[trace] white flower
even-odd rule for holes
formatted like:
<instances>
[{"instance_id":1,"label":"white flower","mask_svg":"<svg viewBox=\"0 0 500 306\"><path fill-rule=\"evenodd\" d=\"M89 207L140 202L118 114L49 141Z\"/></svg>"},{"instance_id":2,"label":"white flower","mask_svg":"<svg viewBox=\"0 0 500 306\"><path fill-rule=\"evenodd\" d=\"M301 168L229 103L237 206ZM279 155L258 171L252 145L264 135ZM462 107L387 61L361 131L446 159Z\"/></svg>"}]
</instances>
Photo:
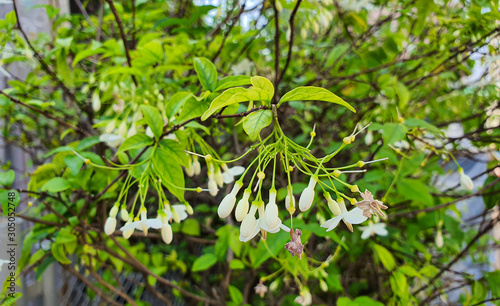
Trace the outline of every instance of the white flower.
<instances>
[{"instance_id":1,"label":"white flower","mask_svg":"<svg viewBox=\"0 0 500 306\"><path fill-rule=\"evenodd\" d=\"M194 175L199 175L201 172L201 165L199 161L198 162L198 158L197 156L193 156L193 169Z\"/></svg>"},{"instance_id":2,"label":"white flower","mask_svg":"<svg viewBox=\"0 0 500 306\"><path fill-rule=\"evenodd\" d=\"M146 208L142 207L140 211L141 217L139 221L135 221L125 225L121 228L120 229L123 233L132 229L136 229L144 232L145 236L147 236L148 230L150 228L158 229L162 227L163 226L163 222L156 218L147 219L147 212Z\"/></svg>"},{"instance_id":3,"label":"white flower","mask_svg":"<svg viewBox=\"0 0 500 306\"><path fill-rule=\"evenodd\" d=\"M285 198L285 205L286 209L290 211L290 207L295 207L295 198L293 195L293 188L290 184L287 188L287 194Z\"/></svg>"},{"instance_id":4,"label":"white flower","mask_svg":"<svg viewBox=\"0 0 500 306\"><path fill-rule=\"evenodd\" d=\"M221 172L220 167L217 167L216 172L215 170L214 176L216 183L219 187L220 188L222 188L224 182L222 173Z\"/></svg>"},{"instance_id":5,"label":"white flower","mask_svg":"<svg viewBox=\"0 0 500 306\"><path fill-rule=\"evenodd\" d=\"M241 242L246 242L254 238L261 230L272 233L277 233L281 229L290 230L288 227L284 226L279 218L276 224L273 223L274 227L270 227L266 225L265 216L265 210L263 205L252 205L248 214L243 220L241 224L240 230L240 234L239 238ZM256 219L255 216L257 209L259 210L259 219Z\"/></svg>"},{"instance_id":6,"label":"white flower","mask_svg":"<svg viewBox=\"0 0 500 306\"><path fill-rule=\"evenodd\" d=\"M109 215L109 216L106 220L104 227L104 230L105 234L109 236L109 235L113 234L116 228L117 220L116 221L116 216L118 212L118 205L114 205L111 209Z\"/></svg>"},{"instance_id":7,"label":"white flower","mask_svg":"<svg viewBox=\"0 0 500 306\"><path fill-rule=\"evenodd\" d=\"M243 185L242 181L237 181L234 185L232 191L224 197L220 204L218 208L218 214L220 218L225 218L230 215L233 209L236 202L236 196L239 191Z\"/></svg>"},{"instance_id":8,"label":"white flower","mask_svg":"<svg viewBox=\"0 0 500 306\"><path fill-rule=\"evenodd\" d=\"M244 192L242 199L238 202L235 213L235 217L237 221L241 222L247 215L249 210L249 198L251 194L251 190L247 188Z\"/></svg>"},{"instance_id":9,"label":"white flower","mask_svg":"<svg viewBox=\"0 0 500 306\"><path fill-rule=\"evenodd\" d=\"M325 192L324 195L327 200L328 206L332 213L336 216L340 215L341 214L341 210L339 205L336 201L332 199L330 194L327 192Z\"/></svg>"},{"instance_id":10,"label":"white flower","mask_svg":"<svg viewBox=\"0 0 500 306\"><path fill-rule=\"evenodd\" d=\"M223 170L222 176L223 178L223 182L226 184L228 184L234 181L234 177L240 175L244 173L245 169L244 167L240 166L235 166L231 168L228 168L227 165L224 164L221 166Z\"/></svg>"},{"instance_id":11,"label":"white flower","mask_svg":"<svg viewBox=\"0 0 500 306\"><path fill-rule=\"evenodd\" d=\"M187 176L192 177L194 174L194 169L193 164L190 160L188 163L188 167L185 168L186 174Z\"/></svg>"},{"instance_id":12,"label":"white flower","mask_svg":"<svg viewBox=\"0 0 500 306\"><path fill-rule=\"evenodd\" d=\"M369 219L363 215L363 210L356 207L350 211L347 211L344 201L340 201L339 205L341 210L341 214L324 222L320 227L327 228L326 232L334 229L338 224L342 220L346 225L350 231L354 231L351 224L359 224Z\"/></svg>"},{"instance_id":13,"label":"white flower","mask_svg":"<svg viewBox=\"0 0 500 306\"><path fill-rule=\"evenodd\" d=\"M130 238L134 231L134 228L132 228L126 231L122 231L122 234L123 238L128 239ZM133 218L131 217L130 216L128 220L125 224L125 226L126 226L132 223L133 222Z\"/></svg>"},{"instance_id":14,"label":"white flower","mask_svg":"<svg viewBox=\"0 0 500 306\"><path fill-rule=\"evenodd\" d=\"M302 211L307 211L311 206L313 202L315 193L314 189L317 182L317 178L313 176L312 178L311 176L308 186L303 191L299 199L299 209Z\"/></svg>"},{"instance_id":15,"label":"white flower","mask_svg":"<svg viewBox=\"0 0 500 306\"><path fill-rule=\"evenodd\" d=\"M124 204L121 208L120 213L121 219L125 222L127 222L129 219L129 215L125 205Z\"/></svg>"},{"instance_id":16,"label":"white flower","mask_svg":"<svg viewBox=\"0 0 500 306\"><path fill-rule=\"evenodd\" d=\"M438 229L437 234L435 238L435 242L437 247L439 248L443 247L444 243L443 237L441 229Z\"/></svg>"},{"instance_id":17,"label":"white flower","mask_svg":"<svg viewBox=\"0 0 500 306\"><path fill-rule=\"evenodd\" d=\"M109 133L105 133L105 134L100 135L99 139L101 142L105 142L108 146L116 148L117 147L124 141L124 138L118 135Z\"/></svg>"},{"instance_id":18,"label":"white flower","mask_svg":"<svg viewBox=\"0 0 500 306\"><path fill-rule=\"evenodd\" d=\"M210 163L208 169L207 176L208 174L208 189L210 190L210 194L213 196L216 196L218 191L217 183L214 176L214 167L212 163Z\"/></svg>"},{"instance_id":19,"label":"white flower","mask_svg":"<svg viewBox=\"0 0 500 306\"><path fill-rule=\"evenodd\" d=\"M388 232L386 228L386 224L384 223L374 223L370 221L369 222L368 226L364 227L359 227L359 229L363 231L361 237L363 240L367 239L371 236L373 235L386 236L388 235Z\"/></svg>"},{"instance_id":20,"label":"white flower","mask_svg":"<svg viewBox=\"0 0 500 306\"><path fill-rule=\"evenodd\" d=\"M294 301L294 302L303 306L307 306L312 304L312 296L310 292L305 290L303 292L302 290L300 294Z\"/></svg>"},{"instance_id":21,"label":"white flower","mask_svg":"<svg viewBox=\"0 0 500 306\"><path fill-rule=\"evenodd\" d=\"M461 187L469 191L472 191L474 187L474 186L473 182L469 176L464 173L463 168L459 167L458 171L460 175L460 181Z\"/></svg>"},{"instance_id":22,"label":"white flower","mask_svg":"<svg viewBox=\"0 0 500 306\"><path fill-rule=\"evenodd\" d=\"M188 216L187 209L186 205L180 204L175 204L177 205L171 205L172 209L173 207L173 212L169 204L164 210L169 220L173 219L176 223L178 223L183 220L185 220Z\"/></svg>"},{"instance_id":23,"label":"white flower","mask_svg":"<svg viewBox=\"0 0 500 306\"><path fill-rule=\"evenodd\" d=\"M266 206L264 216L265 214L265 224L267 228L273 229L277 227L282 222L279 218L278 211L278 207L276 204L276 199L277 193L275 189L271 189L269 193L269 202Z\"/></svg>"},{"instance_id":24,"label":"white flower","mask_svg":"<svg viewBox=\"0 0 500 306\"><path fill-rule=\"evenodd\" d=\"M171 226L169 223L169 221L168 216L164 216L162 219L163 227L162 225L161 232L161 236L163 240L166 244L170 244L171 243L173 238L173 234Z\"/></svg>"}]
</instances>

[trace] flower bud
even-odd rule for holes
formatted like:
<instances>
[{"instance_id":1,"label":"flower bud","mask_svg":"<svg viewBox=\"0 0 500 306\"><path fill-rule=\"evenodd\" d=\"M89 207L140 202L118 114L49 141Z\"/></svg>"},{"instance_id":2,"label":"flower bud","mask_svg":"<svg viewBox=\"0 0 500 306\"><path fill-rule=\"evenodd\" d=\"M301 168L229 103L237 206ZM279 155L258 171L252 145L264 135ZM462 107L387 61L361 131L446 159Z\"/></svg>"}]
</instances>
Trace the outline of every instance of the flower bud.
<instances>
[{"instance_id":1,"label":"flower bud","mask_svg":"<svg viewBox=\"0 0 500 306\"><path fill-rule=\"evenodd\" d=\"M194 174L194 170L193 163L190 161L189 160L188 166L189 167L185 168L186 172L186 175L190 177L192 177Z\"/></svg>"},{"instance_id":2,"label":"flower bud","mask_svg":"<svg viewBox=\"0 0 500 306\"><path fill-rule=\"evenodd\" d=\"M218 208L218 214L220 218L225 218L230 215L234 207L236 200L236 196L239 191L243 185L241 181L237 181L234 186L231 192L224 197L220 204Z\"/></svg>"},{"instance_id":3,"label":"flower bud","mask_svg":"<svg viewBox=\"0 0 500 306\"><path fill-rule=\"evenodd\" d=\"M247 216L249 209L249 198L251 194L251 189L246 189L248 190L245 190L242 198L238 203L236 208L235 217L238 222L240 222Z\"/></svg>"},{"instance_id":4,"label":"flower bud","mask_svg":"<svg viewBox=\"0 0 500 306\"><path fill-rule=\"evenodd\" d=\"M256 220L254 215L252 214L248 214L243 220L241 224L240 231L240 233L241 237L245 239L250 237L252 234L255 228L256 224Z\"/></svg>"},{"instance_id":5,"label":"flower bud","mask_svg":"<svg viewBox=\"0 0 500 306\"><path fill-rule=\"evenodd\" d=\"M129 215L125 205L122 205L120 212L121 218L124 222L127 222L129 219Z\"/></svg>"},{"instance_id":6,"label":"flower bud","mask_svg":"<svg viewBox=\"0 0 500 306\"><path fill-rule=\"evenodd\" d=\"M215 170L214 176L216 183L220 188L223 187L223 183L224 183L222 172L221 173L220 167L217 167L216 172Z\"/></svg>"},{"instance_id":7,"label":"flower bud","mask_svg":"<svg viewBox=\"0 0 500 306\"><path fill-rule=\"evenodd\" d=\"M437 247L439 248L443 247L444 243L442 232L440 229L437 232L437 234L435 238L435 242Z\"/></svg>"},{"instance_id":8,"label":"flower bud","mask_svg":"<svg viewBox=\"0 0 500 306\"><path fill-rule=\"evenodd\" d=\"M117 202L111 209L109 215L109 217L114 218L116 218L116 216L118 212L119 206Z\"/></svg>"},{"instance_id":9,"label":"flower bud","mask_svg":"<svg viewBox=\"0 0 500 306\"><path fill-rule=\"evenodd\" d=\"M125 231L122 233L123 237L123 238L128 239L130 238L134 231L134 229L130 229L130 230ZM129 215L129 219L126 223L125 226L131 223L132 223L133 218L130 216Z\"/></svg>"},{"instance_id":10,"label":"flower bud","mask_svg":"<svg viewBox=\"0 0 500 306\"><path fill-rule=\"evenodd\" d=\"M315 177L311 177L309 183L308 187L305 188L302 193L299 199L299 209L302 211L307 211L311 206L313 202L315 193L314 189L317 182L317 180Z\"/></svg>"},{"instance_id":11,"label":"flower bud","mask_svg":"<svg viewBox=\"0 0 500 306\"><path fill-rule=\"evenodd\" d=\"M108 236L113 234L116 228L117 222L116 218L114 217L108 217L106 220L105 224L104 229L105 234L108 235Z\"/></svg>"},{"instance_id":12,"label":"flower bud","mask_svg":"<svg viewBox=\"0 0 500 306\"><path fill-rule=\"evenodd\" d=\"M217 184L214 177L213 173L208 172L208 187L210 195L215 196L217 195L218 189Z\"/></svg>"},{"instance_id":13,"label":"flower bud","mask_svg":"<svg viewBox=\"0 0 500 306\"><path fill-rule=\"evenodd\" d=\"M459 168L458 171L460 175L460 181L461 187L469 191L473 190L474 186L473 182L469 176L465 174L462 168Z\"/></svg>"},{"instance_id":14,"label":"flower bud","mask_svg":"<svg viewBox=\"0 0 500 306\"><path fill-rule=\"evenodd\" d=\"M324 195L327 201L328 205L329 208L334 215L337 216L341 214L341 210L339 205L336 201L332 199L330 194L326 192L325 191Z\"/></svg>"},{"instance_id":15,"label":"flower bud","mask_svg":"<svg viewBox=\"0 0 500 306\"><path fill-rule=\"evenodd\" d=\"M193 171L194 175L199 175L201 172L201 165L199 161L198 162L198 158L199 157L195 156L193 158Z\"/></svg>"},{"instance_id":16,"label":"flower bud","mask_svg":"<svg viewBox=\"0 0 500 306\"><path fill-rule=\"evenodd\" d=\"M171 226L168 222L168 221L168 220L164 220L164 225L163 226L161 229L161 236L163 240L166 244L170 244L171 243L173 238L173 234ZM166 217L163 218L166 219Z\"/></svg>"},{"instance_id":17,"label":"flower bud","mask_svg":"<svg viewBox=\"0 0 500 306\"><path fill-rule=\"evenodd\" d=\"M265 220L266 224L269 229L274 229L279 224L278 207L276 204L276 190L272 189L270 192L269 198L269 202L266 206L265 211Z\"/></svg>"},{"instance_id":18,"label":"flower bud","mask_svg":"<svg viewBox=\"0 0 500 306\"><path fill-rule=\"evenodd\" d=\"M359 192L359 187L356 185L352 185L350 188L351 192Z\"/></svg>"},{"instance_id":19,"label":"flower bud","mask_svg":"<svg viewBox=\"0 0 500 306\"><path fill-rule=\"evenodd\" d=\"M293 195L293 188L290 184L287 188L287 194L285 198L285 206L288 211L290 208L295 206L295 199Z\"/></svg>"},{"instance_id":20,"label":"flower bud","mask_svg":"<svg viewBox=\"0 0 500 306\"><path fill-rule=\"evenodd\" d=\"M186 212L190 215L192 215L194 213L193 209L191 205L187 204L186 207Z\"/></svg>"}]
</instances>

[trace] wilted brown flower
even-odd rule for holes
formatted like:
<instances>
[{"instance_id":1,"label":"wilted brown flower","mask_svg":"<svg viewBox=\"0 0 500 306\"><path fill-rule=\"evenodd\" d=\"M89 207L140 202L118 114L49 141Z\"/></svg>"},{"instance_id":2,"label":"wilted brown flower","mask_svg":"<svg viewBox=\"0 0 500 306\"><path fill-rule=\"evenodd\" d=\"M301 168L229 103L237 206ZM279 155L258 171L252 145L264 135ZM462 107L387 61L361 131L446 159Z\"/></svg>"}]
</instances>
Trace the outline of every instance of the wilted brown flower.
<instances>
[{"instance_id":1,"label":"wilted brown flower","mask_svg":"<svg viewBox=\"0 0 500 306\"><path fill-rule=\"evenodd\" d=\"M299 237L303 234L302 233L300 229L296 229L294 233L294 231L292 227L290 230L291 242L289 242L285 245L285 249L289 251L292 256L297 255L300 259L302 254L304 246L301 242L301 238Z\"/></svg>"},{"instance_id":2,"label":"wilted brown flower","mask_svg":"<svg viewBox=\"0 0 500 306\"><path fill-rule=\"evenodd\" d=\"M380 201L374 199L372 193L366 189L365 192L360 194L363 199L363 201L358 202L353 205L356 205L359 209L363 210L363 216L369 218L373 215L371 214L374 213L385 219L386 217L385 213L381 210L389 208Z\"/></svg>"}]
</instances>

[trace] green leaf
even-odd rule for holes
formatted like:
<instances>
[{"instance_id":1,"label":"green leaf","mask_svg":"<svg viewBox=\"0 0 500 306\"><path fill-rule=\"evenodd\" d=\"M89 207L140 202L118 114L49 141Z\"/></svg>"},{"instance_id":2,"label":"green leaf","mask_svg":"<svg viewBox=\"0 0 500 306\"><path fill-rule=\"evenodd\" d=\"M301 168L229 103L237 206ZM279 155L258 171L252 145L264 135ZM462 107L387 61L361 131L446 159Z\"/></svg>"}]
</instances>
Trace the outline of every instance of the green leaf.
<instances>
[{"instance_id":1,"label":"green leaf","mask_svg":"<svg viewBox=\"0 0 500 306\"><path fill-rule=\"evenodd\" d=\"M401 82L397 82L396 87L395 89L399 99L399 105L400 109L404 109L408 103L410 98L410 93L407 87Z\"/></svg>"},{"instance_id":2,"label":"green leaf","mask_svg":"<svg viewBox=\"0 0 500 306\"><path fill-rule=\"evenodd\" d=\"M299 87L292 90L285 94L280 100L277 106L279 107L282 103L290 101L310 101L308 100L321 101L335 103L344 106L353 112L356 112L354 108L349 104L339 97L331 92L323 88L311 86L305 86L303 87Z\"/></svg>"},{"instance_id":3,"label":"green leaf","mask_svg":"<svg viewBox=\"0 0 500 306\"><path fill-rule=\"evenodd\" d=\"M150 145L153 143L153 139L150 137L144 134L136 134L128 138L123 142L118 151L120 152L124 152L128 150L135 149L140 149Z\"/></svg>"},{"instance_id":4,"label":"green leaf","mask_svg":"<svg viewBox=\"0 0 500 306\"><path fill-rule=\"evenodd\" d=\"M151 106L147 105L141 105L141 109L145 117L146 121L148 125L151 129L156 139L158 140L162 134L163 128L164 123L161 115L157 109Z\"/></svg>"},{"instance_id":5,"label":"green leaf","mask_svg":"<svg viewBox=\"0 0 500 306\"><path fill-rule=\"evenodd\" d=\"M395 260L393 256L387 249L380 245L374 243L373 248L374 250L377 255L377 256L382 263L385 268L389 271L393 270L396 266L396 264Z\"/></svg>"},{"instance_id":6,"label":"green leaf","mask_svg":"<svg viewBox=\"0 0 500 306\"><path fill-rule=\"evenodd\" d=\"M211 61L205 58L201 57L202 58L194 58L194 67L200 81L200 82L205 90L214 91L216 87L217 83L217 78L218 74L215 65Z\"/></svg>"},{"instance_id":7,"label":"green leaf","mask_svg":"<svg viewBox=\"0 0 500 306\"><path fill-rule=\"evenodd\" d=\"M94 137L89 137L85 138L79 142L76 148L76 150L81 151L93 146L94 145L101 142L99 138L99 136L92 136Z\"/></svg>"},{"instance_id":8,"label":"green leaf","mask_svg":"<svg viewBox=\"0 0 500 306\"><path fill-rule=\"evenodd\" d=\"M182 144L175 140L169 139L163 139L160 143L160 148L162 148L168 154L168 158L175 159L175 161L182 165L186 167L189 165L189 158Z\"/></svg>"},{"instance_id":9,"label":"green leaf","mask_svg":"<svg viewBox=\"0 0 500 306\"><path fill-rule=\"evenodd\" d=\"M252 85L256 87L264 90L269 93L269 94L272 98L274 94L274 87L271 81L270 81L266 78L258 76L254 76L256 77L252 77L251 80Z\"/></svg>"},{"instance_id":10,"label":"green leaf","mask_svg":"<svg viewBox=\"0 0 500 306\"><path fill-rule=\"evenodd\" d=\"M182 222L181 232L182 232L185 234L193 236L200 236L200 226L197 220L189 218Z\"/></svg>"},{"instance_id":11,"label":"green leaf","mask_svg":"<svg viewBox=\"0 0 500 306\"><path fill-rule=\"evenodd\" d=\"M233 104L238 103L252 101L269 101L273 98L268 92L262 89L253 87L247 90L237 87L236 88L232 88L225 91L219 96L213 100L211 104L209 109L204 113L201 119L203 121L222 108Z\"/></svg>"},{"instance_id":12,"label":"green leaf","mask_svg":"<svg viewBox=\"0 0 500 306\"><path fill-rule=\"evenodd\" d=\"M404 125L408 127L420 127L428 130L432 132L440 134L441 133L442 133L440 129L433 125L423 120L414 118L409 118L404 121Z\"/></svg>"},{"instance_id":13,"label":"green leaf","mask_svg":"<svg viewBox=\"0 0 500 306\"><path fill-rule=\"evenodd\" d=\"M198 102L193 98L193 94L189 92L178 92L172 96L168 102L166 106L166 115L169 120L176 115L183 106L189 101L191 102L189 103ZM183 111L184 113L184 108Z\"/></svg>"},{"instance_id":14,"label":"green leaf","mask_svg":"<svg viewBox=\"0 0 500 306\"><path fill-rule=\"evenodd\" d=\"M250 85L252 84L251 79L249 76L229 76L219 80L219 81L215 90L213 91L221 91L232 87Z\"/></svg>"},{"instance_id":15,"label":"green leaf","mask_svg":"<svg viewBox=\"0 0 500 306\"><path fill-rule=\"evenodd\" d=\"M406 134L406 133L402 126L398 124L394 123L387 123L383 125L382 129L383 131L382 136L385 145L393 144L397 141L403 140L405 138Z\"/></svg>"},{"instance_id":16,"label":"green leaf","mask_svg":"<svg viewBox=\"0 0 500 306\"><path fill-rule=\"evenodd\" d=\"M500 271L498 270L491 272L487 272L485 273L485 277L487 281L492 294L492 297L496 298L500 297Z\"/></svg>"},{"instance_id":17,"label":"green leaf","mask_svg":"<svg viewBox=\"0 0 500 306\"><path fill-rule=\"evenodd\" d=\"M68 189L70 186L66 180L65 178L59 177L55 177L45 183L41 189L43 191L51 192L55 193L56 192L60 192Z\"/></svg>"},{"instance_id":18,"label":"green leaf","mask_svg":"<svg viewBox=\"0 0 500 306\"><path fill-rule=\"evenodd\" d=\"M421 181L416 179L411 179L403 178L397 182L397 189L400 195L402 195L404 199L408 199L423 203L430 205L433 203L433 199L430 193L429 187Z\"/></svg>"},{"instance_id":19,"label":"green leaf","mask_svg":"<svg viewBox=\"0 0 500 306\"><path fill-rule=\"evenodd\" d=\"M178 161L170 156L170 153L160 146L159 148L157 148L153 157L153 162L154 166L162 180L162 184L175 196L182 202L184 202L184 190L185 184L183 171Z\"/></svg>"},{"instance_id":20,"label":"green leaf","mask_svg":"<svg viewBox=\"0 0 500 306\"><path fill-rule=\"evenodd\" d=\"M192 267L192 272L194 272L203 271L208 269L216 263L216 258L214 254L205 254L195 260Z\"/></svg>"},{"instance_id":21,"label":"green leaf","mask_svg":"<svg viewBox=\"0 0 500 306\"><path fill-rule=\"evenodd\" d=\"M232 301L240 305L243 303L243 296L239 289L231 285L229 285L228 290Z\"/></svg>"},{"instance_id":22,"label":"green leaf","mask_svg":"<svg viewBox=\"0 0 500 306\"><path fill-rule=\"evenodd\" d=\"M259 110L259 111L252 113L246 117L243 122L243 127L245 131L249 136L252 141L256 140L260 135L261 130L271 124L273 115L271 110Z\"/></svg>"},{"instance_id":23,"label":"green leaf","mask_svg":"<svg viewBox=\"0 0 500 306\"><path fill-rule=\"evenodd\" d=\"M240 269L244 269L245 267L244 263L241 260L237 259L232 259L229 264L230 269L236 270Z\"/></svg>"},{"instance_id":24,"label":"green leaf","mask_svg":"<svg viewBox=\"0 0 500 306\"><path fill-rule=\"evenodd\" d=\"M0 200L3 211L3 215L8 216L10 213L15 212L16 207L19 205L20 201L20 197L19 193L15 190L9 190L3 189L1 190L0 191Z\"/></svg>"},{"instance_id":25,"label":"green leaf","mask_svg":"<svg viewBox=\"0 0 500 306\"><path fill-rule=\"evenodd\" d=\"M14 181L15 179L15 172L12 170L10 170L6 172L0 172L0 185L3 186L10 187Z\"/></svg>"},{"instance_id":26,"label":"green leaf","mask_svg":"<svg viewBox=\"0 0 500 306\"><path fill-rule=\"evenodd\" d=\"M475 281L473 286L472 287L472 298L469 305L473 305L481 302L484 301L488 293L488 291L483 283L479 281Z\"/></svg>"},{"instance_id":27,"label":"green leaf","mask_svg":"<svg viewBox=\"0 0 500 306\"><path fill-rule=\"evenodd\" d=\"M51 249L52 253L52 254L57 261L64 265L69 264L71 264L71 261L66 257L66 253L64 249L64 245L59 243L52 243Z\"/></svg>"},{"instance_id":28,"label":"green leaf","mask_svg":"<svg viewBox=\"0 0 500 306\"><path fill-rule=\"evenodd\" d=\"M74 155L69 155L64 158L64 162L68 168L69 168L72 173L72 174L77 175L80 171L81 167L83 166L84 160L78 156Z\"/></svg>"},{"instance_id":29,"label":"green leaf","mask_svg":"<svg viewBox=\"0 0 500 306\"><path fill-rule=\"evenodd\" d=\"M178 118L176 118L176 122L184 122L193 118L202 116L209 107L210 105L210 101L202 100L204 101L198 101L194 98L192 98L187 100Z\"/></svg>"},{"instance_id":30,"label":"green leaf","mask_svg":"<svg viewBox=\"0 0 500 306\"><path fill-rule=\"evenodd\" d=\"M85 58L98 54L106 52L104 48L94 48L97 46L91 46L77 53L73 61L72 65L73 69L79 62Z\"/></svg>"}]
</instances>

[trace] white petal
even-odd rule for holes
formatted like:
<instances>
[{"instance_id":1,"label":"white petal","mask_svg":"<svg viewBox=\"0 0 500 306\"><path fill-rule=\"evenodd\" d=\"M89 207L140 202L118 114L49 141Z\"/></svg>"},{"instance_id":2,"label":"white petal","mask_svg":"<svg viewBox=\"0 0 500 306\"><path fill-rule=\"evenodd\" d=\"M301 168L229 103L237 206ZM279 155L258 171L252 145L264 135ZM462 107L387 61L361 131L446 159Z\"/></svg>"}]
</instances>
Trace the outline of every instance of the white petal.
<instances>
[{"instance_id":1,"label":"white petal","mask_svg":"<svg viewBox=\"0 0 500 306\"><path fill-rule=\"evenodd\" d=\"M227 172L223 172L222 174L223 182L226 184L228 184L234 181L234 177L231 173Z\"/></svg>"},{"instance_id":2,"label":"white petal","mask_svg":"<svg viewBox=\"0 0 500 306\"><path fill-rule=\"evenodd\" d=\"M356 208L353 209L345 214L344 220L349 223L354 224L359 224L367 220L368 218L364 216L363 215L363 210L360 209L356 207Z\"/></svg>"},{"instance_id":3,"label":"white petal","mask_svg":"<svg viewBox=\"0 0 500 306\"><path fill-rule=\"evenodd\" d=\"M220 218L224 218L228 217L231 213L233 209L236 202L236 198L234 194L230 193L225 196L221 202L218 207L218 214Z\"/></svg>"},{"instance_id":4,"label":"white petal","mask_svg":"<svg viewBox=\"0 0 500 306\"><path fill-rule=\"evenodd\" d=\"M280 228L284 231L286 232L290 232L290 228L283 224L280 224Z\"/></svg>"},{"instance_id":5,"label":"white petal","mask_svg":"<svg viewBox=\"0 0 500 306\"><path fill-rule=\"evenodd\" d=\"M265 212L265 222L264 222L268 228L274 228L279 225L280 220L278 214L278 206L274 203L268 203L270 204L266 205Z\"/></svg>"},{"instance_id":6,"label":"white petal","mask_svg":"<svg viewBox=\"0 0 500 306\"><path fill-rule=\"evenodd\" d=\"M240 241L242 236L245 239L251 236L257 226L257 220L256 220L254 215L250 214L248 214L243 220L240 227Z\"/></svg>"},{"instance_id":7,"label":"white petal","mask_svg":"<svg viewBox=\"0 0 500 306\"><path fill-rule=\"evenodd\" d=\"M299 199L299 209L302 211L307 211L311 206L313 202L314 196L314 190L315 189L308 187L304 189Z\"/></svg>"},{"instance_id":8,"label":"white petal","mask_svg":"<svg viewBox=\"0 0 500 306\"><path fill-rule=\"evenodd\" d=\"M384 227L373 227L373 229L372 229L374 233L380 236L387 236L388 234L388 232L386 228Z\"/></svg>"},{"instance_id":9,"label":"white petal","mask_svg":"<svg viewBox=\"0 0 500 306\"><path fill-rule=\"evenodd\" d=\"M325 231L330 231L335 228L342 219L343 215L339 215L326 221L326 222L321 225L321 227L326 228L328 229Z\"/></svg>"},{"instance_id":10,"label":"white petal","mask_svg":"<svg viewBox=\"0 0 500 306\"><path fill-rule=\"evenodd\" d=\"M240 234L240 238L239 236L240 241L245 242L246 242L252 239L258 234L260 230L260 226L259 225L262 220L261 219L257 219L259 220L256 220L254 229L253 230L250 234L249 236L245 237ZM254 218L255 220L255 217Z\"/></svg>"},{"instance_id":11,"label":"white petal","mask_svg":"<svg viewBox=\"0 0 500 306\"><path fill-rule=\"evenodd\" d=\"M363 240L368 239L371 235L372 231L371 229L367 227L367 228L364 229L362 234L361 237Z\"/></svg>"},{"instance_id":12,"label":"white petal","mask_svg":"<svg viewBox=\"0 0 500 306\"><path fill-rule=\"evenodd\" d=\"M241 166L235 166L231 168L229 168L227 172L228 172L234 176L237 176L243 174L245 170L245 168Z\"/></svg>"},{"instance_id":13,"label":"white petal","mask_svg":"<svg viewBox=\"0 0 500 306\"><path fill-rule=\"evenodd\" d=\"M163 223L160 219L155 218L151 218L144 221L146 226L150 228L158 229L163 227L164 224Z\"/></svg>"},{"instance_id":14,"label":"white petal","mask_svg":"<svg viewBox=\"0 0 500 306\"><path fill-rule=\"evenodd\" d=\"M248 199L249 199L251 193L246 191L245 191L243 196L241 200L238 203L236 207L235 216L237 221L241 222L244 219L248 213L249 209L249 203Z\"/></svg>"},{"instance_id":15,"label":"white petal","mask_svg":"<svg viewBox=\"0 0 500 306\"><path fill-rule=\"evenodd\" d=\"M115 231L117 222L116 218L112 217L108 217L106 220L105 224L104 229L105 234L109 236L110 235Z\"/></svg>"},{"instance_id":16,"label":"white petal","mask_svg":"<svg viewBox=\"0 0 500 306\"><path fill-rule=\"evenodd\" d=\"M122 227L119 229L123 232L125 232L131 230L138 229L142 222L143 221L137 221L126 224Z\"/></svg>"},{"instance_id":17,"label":"white petal","mask_svg":"<svg viewBox=\"0 0 500 306\"><path fill-rule=\"evenodd\" d=\"M281 219L278 218L278 221L276 226L271 228L267 226L266 221L261 219L261 220L259 224L260 228L270 233L277 233L282 228L280 227L282 223Z\"/></svg>"},{"instance_id":18,"label":"white petal","mask_svg":"<svg viewBox=\"0 0 500 306\"><path fill-rule=\"evenodd\" d=\"M172 242L173 236L172 229L170 225L170 224L166 223L168 224L164 224L161 230L161 235L163 240L166 244L170 244Z\"/></svg>"},{"instance_id":19,"label":"white petal","mask_svg":"<svg viewBox=\"0 0 500 306\"><path fill-rule=\"evenodd\" d=\"M173 209L177 212L181 221L186 219L188 216L187 209L186 205L180 204L175 204L177 205L172 205Z\"/></svg>"}]
</instances>

